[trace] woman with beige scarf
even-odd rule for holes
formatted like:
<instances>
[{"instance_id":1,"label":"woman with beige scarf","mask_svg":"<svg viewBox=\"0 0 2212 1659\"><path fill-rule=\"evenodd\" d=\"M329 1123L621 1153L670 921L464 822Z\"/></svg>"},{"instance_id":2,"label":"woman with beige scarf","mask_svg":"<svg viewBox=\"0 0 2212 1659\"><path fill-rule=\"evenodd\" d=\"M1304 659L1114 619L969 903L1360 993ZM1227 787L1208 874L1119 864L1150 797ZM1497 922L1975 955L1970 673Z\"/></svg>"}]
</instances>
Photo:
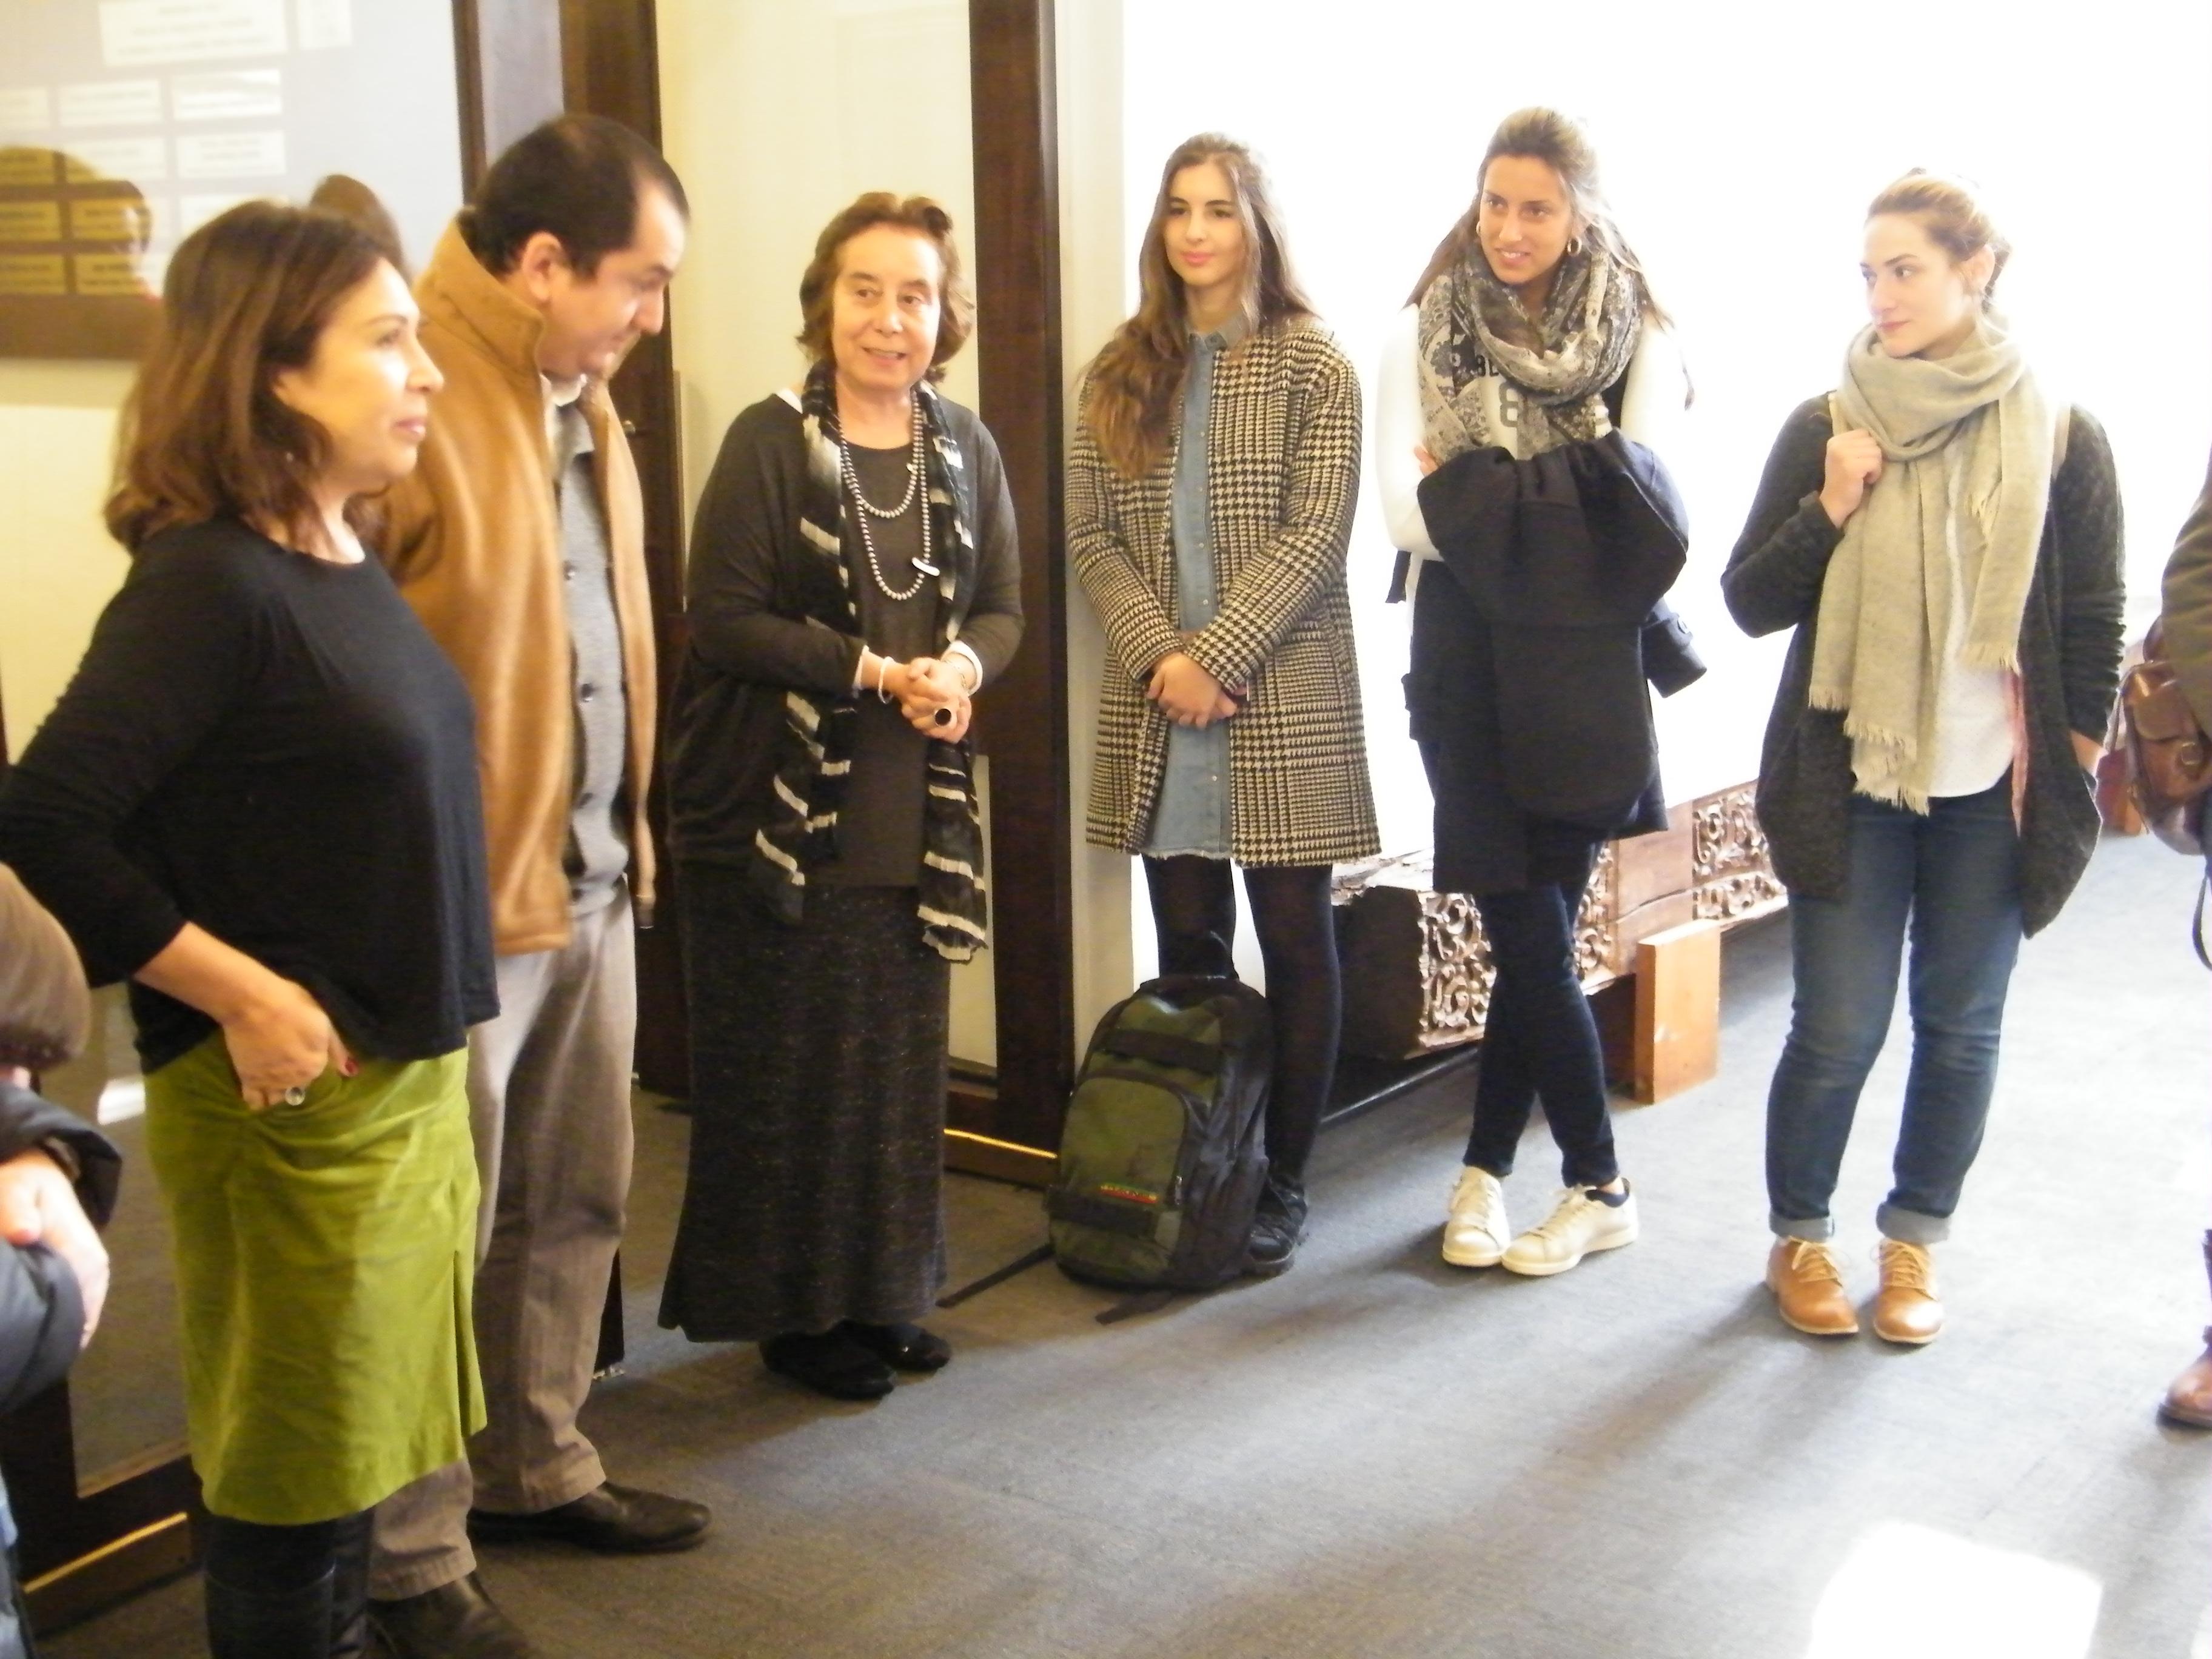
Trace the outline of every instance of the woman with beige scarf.
<instances>
[{"instance_id":1,"label":"woman with beige scarf","mask_svg":"<svg viewBox=\"0 0 2212 1659\"><path fill-rule=\"evenodd\" d=\"M1881 1282L1870 1322L1887 1341L1925 1344L1944 1325L1929 1248L1943 1238L1981 1140L1993 1090L2005 994L2021 939L2052 921L2086 866L2099 830L2091 777L2117 684L2121 645L2120 506L2109 446L2093 417L2049 401L1990 300L2010 250L1964 186L1916 171L1884 191L1869 210L1863 268L1872 323L1851 342L1837 389L1802 404L1783 429L1723 584L1732 614L1753 635L1796 628L1765 744L1758 807L1791 904L1794 1021L1771 1087L1765 1147L1773 1246L1766 1275L1785 1322L1813 1335L1849 1335L1859 1323L1844 1283L1829 1206L1860 1091L1886 1038L1907 938L1914 1042L1890 1194L1877 1213Z\"/></svg>"}]
</instances>

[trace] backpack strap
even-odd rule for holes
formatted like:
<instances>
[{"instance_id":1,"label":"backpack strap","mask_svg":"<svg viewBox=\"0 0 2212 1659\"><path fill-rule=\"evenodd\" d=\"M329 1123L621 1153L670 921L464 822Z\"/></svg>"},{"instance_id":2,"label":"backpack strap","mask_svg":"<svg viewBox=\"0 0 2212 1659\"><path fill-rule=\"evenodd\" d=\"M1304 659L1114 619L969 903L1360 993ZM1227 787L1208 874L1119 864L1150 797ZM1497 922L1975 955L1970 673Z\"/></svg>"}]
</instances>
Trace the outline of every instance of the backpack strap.
<instances>
[{"instance_id":1,"label":"backpack strap","mask_svg":"<svg viewBox=\"0 0 2212 1659\"><path fill-rule=\"evenodd\" d=\"M1097 1043L1099 1051L1210 1075L1219 1069L1221 1054L1217 1046L1172 1034L1118 1026L1103 1034Z\"/></svg>"}]
</instances>

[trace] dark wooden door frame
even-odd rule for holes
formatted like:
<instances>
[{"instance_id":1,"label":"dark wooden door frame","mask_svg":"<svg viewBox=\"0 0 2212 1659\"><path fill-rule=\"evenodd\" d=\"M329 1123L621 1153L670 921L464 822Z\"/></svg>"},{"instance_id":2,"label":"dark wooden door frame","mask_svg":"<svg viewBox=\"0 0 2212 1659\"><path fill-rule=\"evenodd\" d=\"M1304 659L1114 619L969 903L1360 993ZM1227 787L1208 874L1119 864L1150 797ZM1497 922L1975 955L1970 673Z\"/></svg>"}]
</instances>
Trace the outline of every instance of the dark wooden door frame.
<instances>
[{"instance_id":1,"label":"dark wooden door frame","mask_svg":"<svg viewBox=\"0 0 2212 1659\"><path fill-rule=\"evenodd\" d=\"M1048 1176L1074 1066L1073 912L1063 499L1063 413L1054 0L969 0L970 88L981 415L1000 448L1019 526L1025 631L1021 650L1006 673L978 705L978 744L988 757L994 869L992 949L998 1058L994 1081L957 1081L949 1106L948 1161L956 1167L1033 1182Z\"/></svg>"}]
</instances>

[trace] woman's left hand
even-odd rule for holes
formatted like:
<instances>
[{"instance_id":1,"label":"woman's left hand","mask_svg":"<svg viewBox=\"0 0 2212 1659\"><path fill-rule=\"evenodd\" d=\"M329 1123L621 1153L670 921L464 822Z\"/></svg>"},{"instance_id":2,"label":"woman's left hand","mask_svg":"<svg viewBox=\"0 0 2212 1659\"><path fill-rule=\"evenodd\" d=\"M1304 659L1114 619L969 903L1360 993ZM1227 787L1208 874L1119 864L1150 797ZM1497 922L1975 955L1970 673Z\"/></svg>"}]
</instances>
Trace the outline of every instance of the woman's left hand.
<instances>
[{"instance_id":1,"label":"woman's left hand","mask_svg":"<svg viewBox=\"0 0 2212 1659\"><path fill-rule=\"evenodd\" d=\"M1418 444L1413 447L1413 453L1420 471L1424 477L1432 474L1437 470L1439 464L1431 452L1424 445Z\"/></svg>"},{"instance_id":2,"label":"woman's left hand","mask_svg":"<svg viewBox=\"0 0 2212 1659\"><path fill-rule=\"evenodd\" d=\"M967 732L970 717L970 694L975 688L964 659L913 658L905 665L905 683L901 696L901 712L921 733L949 742L956 742Z\"/></svg>"},{"instance_id":3,"label":"woman's left hand","mask_svg":"<svg viewBox=\"0 0 2212 1659\"><path fill-rule=\"evenodd\" d=\"M968 734L972 717L972 703L966 696L961 696L955 703L939 706L927 715L915 720L914 724L928 737L949 744L956 744ZM951 719L940 721L938 716L940 712L949 714Z\"/></svg>"},{"instance_id":4,"label":"woman's left hand","mask_svg":"<svg viewBox=\"0 0 2212 1659\"><path fill-rule=\"evenodd\" d=\"M2078 763L2084 771L2094 775L2105 752L2102 744L2078 732L2069 732L2069 733Z\"/></svg>"}]
</instances>

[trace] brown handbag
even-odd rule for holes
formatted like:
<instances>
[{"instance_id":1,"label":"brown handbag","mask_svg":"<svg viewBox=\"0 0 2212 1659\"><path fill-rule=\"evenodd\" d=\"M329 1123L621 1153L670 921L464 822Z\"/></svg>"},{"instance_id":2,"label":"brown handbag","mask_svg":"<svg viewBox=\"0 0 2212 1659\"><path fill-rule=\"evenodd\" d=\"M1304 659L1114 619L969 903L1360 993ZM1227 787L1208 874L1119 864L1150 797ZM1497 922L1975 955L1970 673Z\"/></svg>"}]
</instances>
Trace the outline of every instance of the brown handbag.
<instances>
[{"instance_id":1,"label":"brown handbag","mask_svg":"<svg viewBox=\"0 0 2212 1659\"><path fill-rule=\"evenodd\" d=\"M2212 792L2212 740L2198 726L2163 649L2161 630L2154 624L2144 643L2144 658L2124 678L2120 706L2129 763L2129 789L2148 827L2166 845L2192 855L2206 855L2205 813L2208 792Z\"/></svg>"}]
</instances>

